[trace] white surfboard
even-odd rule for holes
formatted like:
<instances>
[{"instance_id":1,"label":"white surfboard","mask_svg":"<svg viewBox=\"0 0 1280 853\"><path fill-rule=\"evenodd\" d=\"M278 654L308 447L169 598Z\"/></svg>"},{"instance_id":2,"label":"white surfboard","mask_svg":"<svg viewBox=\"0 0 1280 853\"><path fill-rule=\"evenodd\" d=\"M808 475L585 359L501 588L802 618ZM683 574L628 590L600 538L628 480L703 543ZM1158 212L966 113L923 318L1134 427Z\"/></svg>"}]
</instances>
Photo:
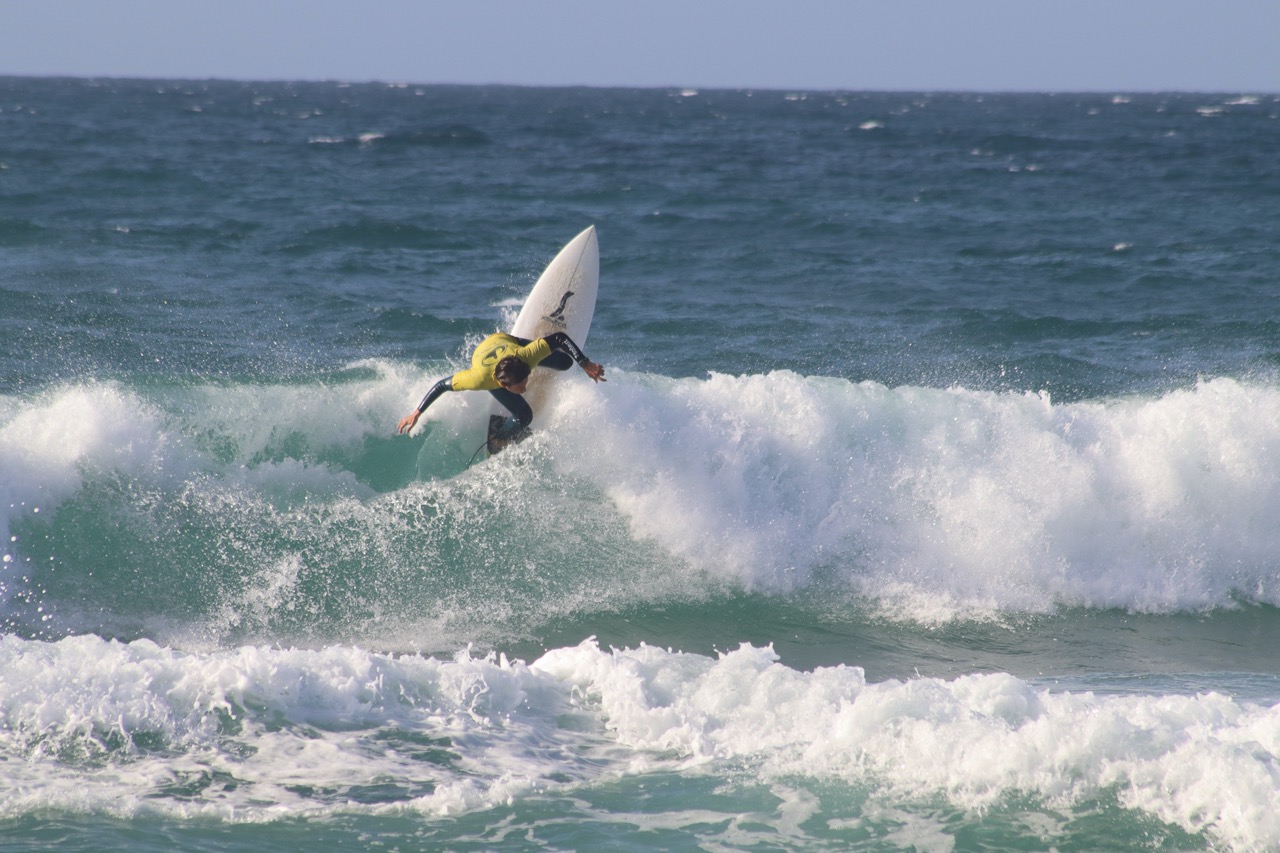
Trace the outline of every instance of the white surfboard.
<instances>
[{"instance_id":1,"label":"white surfboard","mask_svg":"<svg viewBox=\"0 0 1280 853\"><path fill-rule=\"evenodd\" d=\"M599 280L599 250L594 226L589 226L566 245L549 263L526 298L510 332L514 336L532 340L563 330L584 352L594 312ZM553 399L554 387L561 378L561 372L536 367L531 376L525 398L533 409L536 423L539 414ZM491 413L507 415L506 410L495 403Z\"/></svg>"}]
</instances>

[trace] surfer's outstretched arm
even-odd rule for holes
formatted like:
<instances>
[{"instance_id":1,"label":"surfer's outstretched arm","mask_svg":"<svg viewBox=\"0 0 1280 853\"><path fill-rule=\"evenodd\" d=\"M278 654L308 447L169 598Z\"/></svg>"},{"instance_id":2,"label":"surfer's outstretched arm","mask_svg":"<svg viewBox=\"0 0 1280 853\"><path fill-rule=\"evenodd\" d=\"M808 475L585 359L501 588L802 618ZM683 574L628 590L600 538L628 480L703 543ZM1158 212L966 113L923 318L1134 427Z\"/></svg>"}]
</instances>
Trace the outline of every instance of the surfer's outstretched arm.
<instances>
[{"instance_id":1,"label":"surfer's outstretched arm","mask_svg":"<svg viewBox=\"0 0 1280 853\"><path fill-rule=\"evenodd\" d=\"M590 378L597 382L605 381L603 366L589 360L573 340L564 332L555 332L544 338L552 349L568 353Z\"/></svg>"},{"instance_id":2,"label":"surfer's outstretched arm","mask_svg":"<svg viewBox=\"0 0 1280 853\"><path fill-rule=\"evenodd\" d=\"M440 380L429 390L416 410L403 418L398 425L398 434L406 434L412 430L418 419L433 402L444 393L453 390L452 383L453 376L449 376Z\"/></svg>"}]
</instances>

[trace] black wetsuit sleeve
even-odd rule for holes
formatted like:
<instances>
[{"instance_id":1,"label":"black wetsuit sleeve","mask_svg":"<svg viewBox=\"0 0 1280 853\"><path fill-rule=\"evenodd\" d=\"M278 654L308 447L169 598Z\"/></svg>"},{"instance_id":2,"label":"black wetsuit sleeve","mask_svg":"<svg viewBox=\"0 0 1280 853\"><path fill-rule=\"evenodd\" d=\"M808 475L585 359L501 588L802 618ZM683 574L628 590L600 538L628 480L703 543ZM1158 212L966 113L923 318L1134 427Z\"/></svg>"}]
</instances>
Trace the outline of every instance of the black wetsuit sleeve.
<instances>
[{"instance_id":1,"label":"black wetsuit sleeve","mask_svg":"<svg viewBox=\"0 0 1280 853\"><path fill-rule=\"evenodd\" d=\"M419 414L423 413L430 405L444 393L448 391L452 391L452 376L448 376L438 381L428 392L420 404L417 410Z\"/></svg>"},{"instance_id":2,"label":"black wetsuit sleeve","mask_svg":"<svg viewBox=\"0 0 1280 853\"><path fill-rule=\"evenodd\" d=\"M568 353L580 367L590 361L572 339L564 332L555 332L545 337L552 350L560 350Z\"/></svg>"}]
</instances>

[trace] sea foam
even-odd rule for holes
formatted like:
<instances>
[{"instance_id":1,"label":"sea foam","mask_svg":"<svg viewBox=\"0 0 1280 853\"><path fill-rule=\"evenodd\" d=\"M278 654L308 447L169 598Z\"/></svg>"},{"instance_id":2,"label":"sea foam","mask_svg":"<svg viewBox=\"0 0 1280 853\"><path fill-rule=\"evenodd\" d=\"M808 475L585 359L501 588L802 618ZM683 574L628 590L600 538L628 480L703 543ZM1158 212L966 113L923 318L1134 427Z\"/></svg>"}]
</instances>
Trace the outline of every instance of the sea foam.
<instances>
[{"instance_id":1,"label":"sea foam","mask_svg":"<svg viewBox=\"0 0 1280 853\"><path fill-rule=\"evenodd\" d=\"M0 781L0 816L11 818L47 809L131 817L150 813L252 823L319 814L408 812L438 819L533 798L568 797L615 779L675 772L723 778L722 785L765 784L802 793L813 786L847 786L868 798L865 808L935 808L939 797L966 813L1025 804L1070 814L1109 802L1235 847L1271 847L1280 842L1280 710L1217 694L1132 696L1058 692L1003 674L867 683L860 667L843 665L804 672L782 666L771 649L746 646L711 657L644 647L604 650L593 641L551 651L531 664L462 652L451 659L373 654L350 646L304 651L251 646L206 654L182 653L144 640L126 644L82 636L48 644L0 637L0 754L9 769Z\"/></svg>"},{"instance_id":2,"label":"sea foam","mask_svg":"<svg viewBox=\"0 0 1280 853\"><path fill-rule=\"evenodd\" d=\"M1047 395L885 386L777 373L744 377L713 375L705 380L636 379L602 391L573 386L554 431L561 446L591 446L589 454L563 454L563 463L600 485L640 538L654 540L706 571L755 589L785 591L831 576L911 618L933 618L1005 610L1045 612L1060 604L1157 612L1229 606L1239 597L1273 604L1280 601L1280 530L1272 522L1280 506L1280 390L1223 379L1153 397L1054 405Z\"/></svg>"},{"instance_id":3,"label":"sea foam","mask_svg":"<svg viewBox=\"0 0 1280 853\"><path fill-rule=\"evenodd\" d=\"M6 590L20 586L15 569L36 552L14 537L21 529L44 534L66 500L88 501L105 534L129 537L122 555L77 553L78 541L46 536L46 558L73 575L91 557L153 587L221 577L227 592L257 587L264 594L241 598L269 633L273 614L300 613L299 600L280 584L310 585L311 608L337 581L370 597L359 606L402 623L440 594L484 623L489 607L521 610L526 616L683 598L714 586L776 596L817 589L870 602L888 617L924 622L1083 607L1162 613L1280 602L1280 426L1280 388L1222 378L1160 395L1058 404L1043 394L885 386L789 373L680 379L614 370L607 385L565 376L555 405L539 414L532 441L470 469L488 399L486 395L447 394L426 415L415 438L394 436L394 424L439 371L367 363L328 383L297 386L199 386L142 393L113 383L73 386L7 402L0 428L0 482ZM476 534L478 512L500 512L508 521Z\"/></svg>"}]
</instances>

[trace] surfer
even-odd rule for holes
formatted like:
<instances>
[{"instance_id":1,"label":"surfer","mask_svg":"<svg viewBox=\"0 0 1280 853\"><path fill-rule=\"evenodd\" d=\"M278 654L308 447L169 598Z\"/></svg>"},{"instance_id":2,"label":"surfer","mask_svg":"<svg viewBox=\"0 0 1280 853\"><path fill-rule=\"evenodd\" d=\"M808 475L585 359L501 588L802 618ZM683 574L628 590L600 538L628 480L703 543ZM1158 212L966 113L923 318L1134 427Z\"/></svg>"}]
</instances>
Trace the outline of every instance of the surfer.
<instances>
[{"instance_id":1,"label":"surfer","mask_svg":"<svg viewBox=\"0 0 1280 853\"><path fill-rule=\"evenodd\" d=\"M502 333L493 334L481 341L472 354L471 367L440 380L429 390L416 410L403 418L398 425L398 434L406 434L412 430L419 418L432 403L447 391L486 390L511 413L493 437L504 442L520 437L533 420L532 409L523 397L532 369L541 366L560 371L568 370L575 361L591 379L597 382L604 381L604 367L589 360L565 332L556 332L533 341Z\"/></svg>"}]
</instances>

